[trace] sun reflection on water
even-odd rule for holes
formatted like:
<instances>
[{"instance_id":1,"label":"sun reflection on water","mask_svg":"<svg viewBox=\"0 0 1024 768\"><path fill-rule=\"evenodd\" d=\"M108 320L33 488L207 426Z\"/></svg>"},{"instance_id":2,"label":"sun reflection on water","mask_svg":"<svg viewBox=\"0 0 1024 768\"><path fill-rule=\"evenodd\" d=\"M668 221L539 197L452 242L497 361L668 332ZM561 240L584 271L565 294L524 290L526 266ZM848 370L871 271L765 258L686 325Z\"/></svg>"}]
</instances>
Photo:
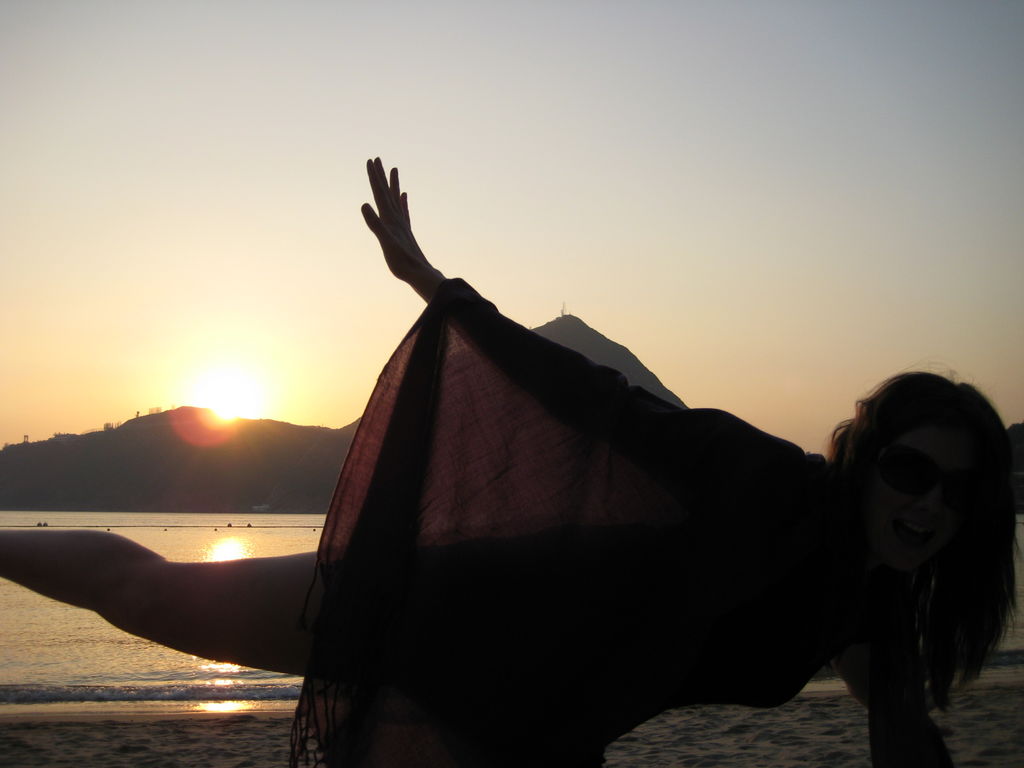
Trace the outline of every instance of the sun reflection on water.
<instances>
[{"instance_id":1,"label":"sun reflection on water","mask_svg":"<svg viewBox=\"0 0 1024 768\"><path fill-rule=\"evenodd\" d=\"M204 562L218 562L249 558L254 555L248 543L237 537L232 536L220 539L208 546L203 555Z\"/></svg>"},{"instance_id":2,"label":"sun reflection on water","mask_svg":"<svg viewBox=\"0 0 1024 768\"><path fill-rule=\"evenodd\" d=\"M198 704L197 711L217 713L237 712L249 710L255 708L249 702L239 701L221 701L217 702L202 702Z\"/></svg>"},{"instance_id":3,"label":"sun reflection on water","mask_svg":"<svg viewBox=\"0 0 1024 768\"><path fill-rule=\"evenodd\" d=\"M211 688L210 694L214 699L226 693L234 686L241 685L244 681L236 677L244 672L245 668L237 664L207 660L199 657L193 657L200 674ZM225 536L207 545L202 554L202 561L207 562L221 562L254 557L251 543L238 536ZM196 702L194 710L198 712L219 713L230 713L250 711L257 708L256 703L242 700L213 701ZM245 695L240 690L233 695Z\"/></svg>"}]
</instances>

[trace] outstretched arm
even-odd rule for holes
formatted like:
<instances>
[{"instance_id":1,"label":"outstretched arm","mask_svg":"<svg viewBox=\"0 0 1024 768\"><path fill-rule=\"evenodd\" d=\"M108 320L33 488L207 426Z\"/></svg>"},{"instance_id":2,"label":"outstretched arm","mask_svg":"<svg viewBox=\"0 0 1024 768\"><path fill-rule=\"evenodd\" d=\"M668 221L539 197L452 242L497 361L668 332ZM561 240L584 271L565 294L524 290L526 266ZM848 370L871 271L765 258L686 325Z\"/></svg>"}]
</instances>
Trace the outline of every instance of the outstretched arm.
<instances>
[{"instance_id":1,"label":"outstretched arm","mask_svg":"<svg viewBox=\"0 0 1024 768\"><path fill-rule=\"evenodd\" d=\"M294 674L304 674L313 636L298 624L314 572L315 553L211 563L174 563L122 536L92 531L0 531L0 575L49 597L95 611L121 629L181 651L212 659ZM318 607L320 594L311 594L309 605Z\"/></svg>"},{"instance_id":2,"label":"outstretched arm","mask_svg":"<svg viewBox=\"0 0 1024 768\"><path fill-rule=\"evenodd\" d=\"M380 158L367 161L368 176L377 211L369 204L364 204L361 210L367 225L379 241L389 268L396 277L408 283L424 300L429 302L439 286L445 279L444 275L429 263L417 243L411 229L407 194L400 191L398 168L391 168L390 183Z\"/></svg>"}]
</instances>

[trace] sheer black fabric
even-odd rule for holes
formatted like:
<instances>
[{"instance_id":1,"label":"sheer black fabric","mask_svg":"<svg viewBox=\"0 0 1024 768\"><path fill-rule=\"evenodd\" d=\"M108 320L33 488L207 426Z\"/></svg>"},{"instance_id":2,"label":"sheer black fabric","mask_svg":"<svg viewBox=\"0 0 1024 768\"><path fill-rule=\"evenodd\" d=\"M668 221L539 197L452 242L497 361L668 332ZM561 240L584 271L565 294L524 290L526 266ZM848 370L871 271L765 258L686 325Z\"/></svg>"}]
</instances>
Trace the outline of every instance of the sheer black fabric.
<instances>
[{"instance_id":1,"label":"sheer black fabric","mask_svg":"<svg viewBox=\"0 0 1024 768\"><path fill-rule=\"evenodd\" d=\"M293 766L599 766L605 744L668 707L709 700L771 706L793 696L820 665L845 644L859 622L862 551L850 523L828 503L824 462L721 411L680 409L626 383L620 374L537 336L503 317L461 280L446 281L380 375L342 472L321 540L317 568L326 590L314 623L316 641L293 728Z\"/></svg>"}]
</instances>

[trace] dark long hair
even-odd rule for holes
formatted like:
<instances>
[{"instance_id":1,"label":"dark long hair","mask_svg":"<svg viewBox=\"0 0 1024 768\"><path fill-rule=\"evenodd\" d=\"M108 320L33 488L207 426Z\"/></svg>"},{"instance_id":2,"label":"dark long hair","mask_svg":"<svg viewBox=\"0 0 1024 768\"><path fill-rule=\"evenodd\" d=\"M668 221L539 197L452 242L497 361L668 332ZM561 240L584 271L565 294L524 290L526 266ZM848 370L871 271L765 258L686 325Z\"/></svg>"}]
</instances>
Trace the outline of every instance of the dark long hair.
<instances>
[{"instance_id":1,"label":"dark long hair","mask_svg":"<svg viewBox=\"0 0 1024 768\"><path fill-rule=\"evenodd\" d=\"M903 433L927 425L965 429L973 436L977 450L978 484L974 501L955 537L939 553L906 578L917 648L912 650L923 660L936 704L945 708L953 681L966 682L977 677L985 660L1001 639L1014 610L1014 551L1015 517L1011 481L1011 448L1003 423L987 398L971 385L924 371L900 374L882 383L872 394L857 403L855 417L838 425L832 435L830 458L833 475L843 496L860 509L863 489L880 451Z\"/></svg>"}]
</instances>

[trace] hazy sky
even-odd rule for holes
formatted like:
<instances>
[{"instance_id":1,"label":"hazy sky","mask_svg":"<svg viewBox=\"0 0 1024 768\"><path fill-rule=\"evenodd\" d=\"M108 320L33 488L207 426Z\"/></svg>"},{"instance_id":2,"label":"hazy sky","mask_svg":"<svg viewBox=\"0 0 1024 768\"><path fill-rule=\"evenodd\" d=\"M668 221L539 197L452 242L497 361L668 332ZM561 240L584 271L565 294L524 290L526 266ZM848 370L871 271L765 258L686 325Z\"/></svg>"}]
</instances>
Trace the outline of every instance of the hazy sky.
<instances>
[{"instance_id":1,"label":"hazy sky","mask_svg":"<svg viewBox=\"0 0 1024 768\"><path fill-rule=\"evenodd\" d=\"M1024 2L783 2L580 2L536 0L524 2L133 2L0 0L0 443L96 428L157 406L202 404L193 383L212 369L237 368L266 391L262 415L302 424L345 425L359 416L381 366L421 309L418 298L389 275L357 209L368 198L363 161L373 154L401 167L420 244L447 275L465 277L515 320L536 327L566 309L630 349L689 405L725 408L812 451L876 381L907 368L954 370L990 393L1008 423L1024 419Z\"/></svg>"}]
</instances>

